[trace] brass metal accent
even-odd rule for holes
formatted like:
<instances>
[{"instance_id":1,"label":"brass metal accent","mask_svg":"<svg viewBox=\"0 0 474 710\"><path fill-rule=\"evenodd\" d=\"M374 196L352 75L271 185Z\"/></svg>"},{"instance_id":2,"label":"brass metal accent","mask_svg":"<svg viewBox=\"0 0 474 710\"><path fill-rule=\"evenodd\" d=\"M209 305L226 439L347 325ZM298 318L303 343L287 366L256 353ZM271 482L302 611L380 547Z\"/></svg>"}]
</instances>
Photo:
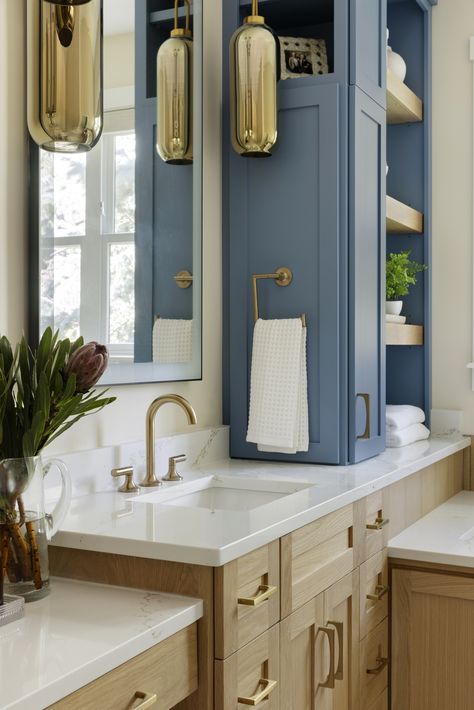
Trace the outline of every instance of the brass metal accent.
<instances>
[{"instance_id":1,"label":"brass metal accent","mask_svg":"<svg viewBox=\"0 0 474 710\"><path fill-rule=\"evenodd\" d=\"M158 699L156 693L145 693L140 691L136 691L129 710L146 710L146 708L149 708L156 704ZM136 701L141 701L138 705L134 705Z\"/></svg>"},{"instance_id":2,"label":"brass metal accent","mask_svg":"<svg viewBox=\"0 0 474 710\"><path fill-rule=\"evenodd\" d=\"M381 585L377 585L375 589L377 593L373 594L367 594L366 597L368 600L375 601L380 601L389 591L389 587L387 586Z\"/></svg>"},{"instance_id":3,"label":"brass metal accent","mask_svg":"<svg viewBox=\"0 0 474 710\"><path fill-rule=\"evenodd\" d=\"M265 24L265 18L259 14L258 0L252 0L252 6L251 15L244 18L244 23L249 24Z\"/></svg>"},{"instance_id":4,"label":"brass metal accent","mask_svg":"<svg viewBox=\"0 0 474 710\"><path fill-rule=\"evenodd\" d=\"M111 474L113 478L117 478L125 476L125 481L122 486L121 485L117 492L123 493L127 493L139 491L139 487L135 483L133 479L134 470L132 465L128 467L115 468L111 470Z\"/></svg>"},{"instance_id":5,"label":"brass metal accent","mask_svg":"<svg viewBox=\"0 0 474 710\"><path fill-rule=\"evenodd\" d=\"M252 597L239 597L237 601L238 605L251 606L256 607L265 602L278 591L276 586L263 585L259 585L258 591L256 595Z\"/></svg>"},{"instance_id":6,"label":"brass metal accent","mask_svg":"<svg viewBox=\"0 0 474 710\"><path fill-rule=\"evenodd\" d=\"M176 404L184 410L187 416L190 425L195 425L197 421L196 413L190 403L184 398L179 395L173 394L169 394L157 398L152 403L148 409L146 416L146 450L147 470L145 479L140 484L141 487L154 487L162 485L162 481L158 480L155 474L155 454L154 450L155 434L155 418L158 411L164 404Z\"/></svg>"},{"instance_id":7,"label":"brass metal accent","mask_svg":"<svg viewBox=\"0 0 474 710\"><path fill-rule=\"evenodd\" d=\"M192 33L190 29L190 4L189 0L185 0L186 14L186 21L185 28L179 28L179 19L178 12L179 0L175 0L174 11L174 27L170 34L171 37L185 37L192 38Z\"/></svg>"},{"instance_id":8,"label":"brass metal accent","mask_svg":"<svg viewBox=\"0 0 474 710\"><path fill-rule=\"evenodd\" d=\"M336 670L334 676L336 680L343 680L343 673L344 651L344 628L342 622L334 621L328 621L327 624L335 627L337 633L338 641L338 665Z\"/></svg>"},{"instance_id":9,"label":"brass metal accent","mask_svg":"<svg viewBox=\"0 0 474 710\"><path fill-rule=\"evenodd\" d=\"M356 398L360 397L364 400L366 411L366 424L364 432L362 435L357 437L358 440L366 440L371 438L370 417L370 394L366 393L357 393Z\"/></svg>"},{"instance_id":10,"label":"brass metal accent","mask_svg":"<svg viewBox=\"0 0 474 710\"><path fill-rule=\"evenodd\" d=\"M253 696L249 697L238 697L237 702L245 705L254 706L254 707L258 705L268 698L271 693L278 685L278 681L266 679L260 679L259 684L265 687L258 693Z\"/></svg>"},{"instance_id":11,"label":"brass metal accent","mask_svg":"<svg viewBox=\"0 0 474 710\"><path fill-rule=\"evenodd\" d=\"M379 656L376 660L378 665L375 668L367 669L367 674L376 675L380 673L387 667L389 662L388 658Z\"/></svg>"},{"instance_id":12,"label":"brass metal accent","mask_svg":"<svg viewBox=\"0 0 474 710\"><path fill-rule=\"evenodd\" d=\"M174 276L174 280L177 286L182 289L186 289L190 287L193 283L193 275L187 270L183 270L179 272Z\"/></svg>"},{"instance_id":13,"label":"brass metal accent","mask_svg":"<svg viewBox=\"0 0 474 710\"><path fill-rule=\"evenodd\" d=\"M369 530L380 530L387 525L390 521L391 520L387 518L383 518L382 511L379 511L379 512L378 516L373 524L366 524L366 528Z\"/></svg>"},{"instance_id":14,"label":"brass metal accent","mask_svg":"<svg viewBox=\"0 0 474 710\"><path fill-rule=\"evenodd\" d=\"M162 481L172 482L181 481L184 479L177 471L176 467L176 463L186 461L186 454L181 455L173 456L169 458L168 463L168 472L166 476L162 478Z\"/></svg>"},{"instance_id":15,"label":"brass metal accent","mask_svg":"<svg viewBox=\"0 0 474 710\"><path fill-rule=\"evenodd\" d=\"M252 289L253 303L254 321L256 322L259 318L258 291L258 280L265 279L274 279L276 286L285 287L291 284L293 277L292 271L287 267L279 267L274 273L254 274L252 277ZM306 327L306 317L304 313L300 317L302 321L303 327Z\"/></svg>"},{"instance_id":16,"label":"brass metal accent","mask_svg":"<svg viewBox=\"0 0 474 710\"><path fill-rule=\"evenodd\" d=\"M331 689L335 689L335 630L327 626L323 627L319 627L317 633L321 632L326 634L329 642L330 656L329 655L330 665L328 675L325 681L319 684L319 687L324 688Z\"/></svg>"}]
</instances>

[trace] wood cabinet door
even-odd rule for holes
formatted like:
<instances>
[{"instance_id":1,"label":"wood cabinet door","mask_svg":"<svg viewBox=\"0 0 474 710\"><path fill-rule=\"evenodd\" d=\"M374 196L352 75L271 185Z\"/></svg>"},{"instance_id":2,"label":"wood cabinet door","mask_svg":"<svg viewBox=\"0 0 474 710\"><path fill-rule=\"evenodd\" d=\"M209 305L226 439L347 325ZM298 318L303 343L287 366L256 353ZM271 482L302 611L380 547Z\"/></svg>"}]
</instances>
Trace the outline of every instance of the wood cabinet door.
<instances>
[{"instance_id":1,"label":"wood cabinet door","mask_svg":"<svg viewBox=\"0 0 474 710\"><path fill-rule=\"evenodd\" d=\"M395 569L392 575L392 707L398 710L469 710L473 707L474 689L474 578L447 574Z\"/></svg>"}]
</instances>

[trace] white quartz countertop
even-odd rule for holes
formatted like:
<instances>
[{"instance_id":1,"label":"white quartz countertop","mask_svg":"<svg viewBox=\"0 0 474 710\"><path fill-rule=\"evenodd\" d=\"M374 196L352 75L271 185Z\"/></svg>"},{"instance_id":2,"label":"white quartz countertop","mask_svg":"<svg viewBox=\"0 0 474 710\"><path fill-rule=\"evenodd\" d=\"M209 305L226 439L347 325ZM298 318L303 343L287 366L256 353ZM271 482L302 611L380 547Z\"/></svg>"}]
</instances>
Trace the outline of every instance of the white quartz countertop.
<instances>
[{"instance_id":1,"label":"white quartz countertop","mask_svg":"<svg viewBox=\"0 0 474 710\"><path fill-rule=\"evenodd\" d=\"M51 592L45 599L27 604L24 619L0 628L0 710L41 710L91 682L195 622L203 615L203 604L201 600L174 595L141 591L53 578L51 582Z\"/></svg>"},{"instance_id":2,"label":"white quartz countertop","mask_svg":"<svg viewBox=\"0 0 474 710\"><path fill-rule=\"evenodd\" d=\"M444 503L389 541L388 552L389 556L394 558L474 568L474 492L468 491L462 491Z\"/></svg>"},{"instance_id":3,"label":"white quartz countertop","mask_svg":"<svg viewBox=\"0 0 474 710\"><path fill-rule=\"evenodd\" d=\"M53 542L56 546L211 566L220 566L319 518L418 471L469 446L471 439L456 436L435 438L399 449L388 449L379 456L359 464L343 467L233 460L217 462L186 475L184 482L197 481L205 476L232 477L243 486L246 479L309 484L307 488L252 510L224 510L166 504L137 502L136 498L114 492L94 493L74 498L69 512ZM179 496L180 483L166 484L161 490L169 496L169 486Z\"/></svg>"}]
</instances>

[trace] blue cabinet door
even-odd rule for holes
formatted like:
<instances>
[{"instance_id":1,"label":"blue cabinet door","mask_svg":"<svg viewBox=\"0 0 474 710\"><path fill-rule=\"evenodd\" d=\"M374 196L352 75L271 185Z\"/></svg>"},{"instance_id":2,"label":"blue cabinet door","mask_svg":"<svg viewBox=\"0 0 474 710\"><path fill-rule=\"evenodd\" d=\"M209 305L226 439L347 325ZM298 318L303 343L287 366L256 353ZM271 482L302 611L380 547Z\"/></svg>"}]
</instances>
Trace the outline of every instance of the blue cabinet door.
<instances>
[{"instance_id":1,"label":"blue cabinet door","mask_svg":"<svg viewBox=\"0 0 474 710\"><path fill-rule=\"evenodd\" d=\"M350 84L358 86L384 108L386 107L386 56L387 0L351 0L350 7L351 16L350 25Z\"/></svg>"},{"instance_id":2,"label":"blue cabinet door","mask_svg":"<svg viewBox=\"0 0 474 710\"><path fill-rule=\"evenodd\" d=\"M385 447L385 317L384 311L385 289L385 253L386 233L385 223L386 115L384 110L357 87L350 87L350 102L349 260L350 264L349 295L349 454L352 463L374 456L383 451Z\"/></svg>"},{"instance_id":3,"label":"blue cabinet door","mask_svg":"<svg viewBox=\"0 0 474 710\"><path fill-rule=\"evenodd\" d=\"M325 463L341 463L340 332L340 289L341 211L341 133L347 110L346 92L337 84L299 88L295 81L295 87L281 91L279 107L279 141L272 157L265 160L242 159L229 151L227 156L225 233L228 239L229 299L229 390L232 456ZM308 328L308 376L310 439L310 452L290 456L259 453L255 444L246 443L253 330L251 274L271 272L283 265L293 270L293 282L288 288L277 288L272 280L259 283L261 318L287 318L306 313Z\"/></svg>"}]
</instances>

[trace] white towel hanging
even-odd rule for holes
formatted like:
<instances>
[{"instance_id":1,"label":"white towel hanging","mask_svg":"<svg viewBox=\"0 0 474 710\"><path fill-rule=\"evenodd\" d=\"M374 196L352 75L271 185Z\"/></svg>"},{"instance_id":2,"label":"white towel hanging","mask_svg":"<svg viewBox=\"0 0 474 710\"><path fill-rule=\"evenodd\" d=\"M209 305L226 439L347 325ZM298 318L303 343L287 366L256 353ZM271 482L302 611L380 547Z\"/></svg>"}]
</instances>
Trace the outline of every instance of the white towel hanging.
<instances>
[{"instance_id":1,"label":"white towel hanging","mask_svg":"<svg viewBox=\"0 0 474 710\"><path fill-rule=\"evenodd\" d=\"M193 320L187 320L170 319L162 318L157 318L154 325L153 332L153 362L162 364L169 363L186 363L191 361L192 357L192 340Z\"/></svg>"}]
</instances>

